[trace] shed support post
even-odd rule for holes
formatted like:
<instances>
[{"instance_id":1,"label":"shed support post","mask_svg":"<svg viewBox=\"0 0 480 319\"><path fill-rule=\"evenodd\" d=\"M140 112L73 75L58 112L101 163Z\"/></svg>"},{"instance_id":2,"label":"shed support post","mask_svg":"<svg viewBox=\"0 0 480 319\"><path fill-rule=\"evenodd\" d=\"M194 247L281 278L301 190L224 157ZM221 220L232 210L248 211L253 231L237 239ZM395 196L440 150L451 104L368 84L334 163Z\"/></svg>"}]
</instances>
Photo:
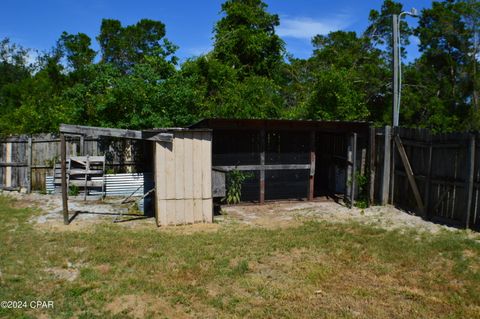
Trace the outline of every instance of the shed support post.
<instances>
[{"instance_id":1,"label":"shed support post","mask_svg":"<svg viewBox=\"0 0 480 319\"><path fill-rule=\"evenodd\" d=\"M62 198L63 214L64 224L67 225L69 224L68 201L67 187L66 156L66 145L65 136L62 132L60 135L61 161L61 180Z\"/></svg>"},{"instance_id":2,"label":"shed support post","mask_svg":"<svg viewBox=\"0 0 480 319\"><path fill-rule=\"evenodd\" d=\"M260 204L264 204L265 200L265 140L266 136L265 131L263 128L260 132L260 174L259 195L259 200Z\"/></svg>"},{"instance_id":3,"label":"shed support post","mask_svg":"<svg viewBox=\"0 0 480 319\"><path fill-rule=\"evenodd\" d=\"M30 136L28 137L27 152L27 175L26 173L27 181L27 193L31 193L32 189L32 137Z\"/></svg>"},{"instance_id":4,"label":"shed support post","mask_svg":"<svg viewBox=\"0 0 480 319\"><path fill-rule=\"evenodd\" d=\"M473 196L474 180L475 158L475 153L476 149L475 142L475 135L471 134L468 147L468 159L467 168L468 172L467 177L468 175L467 186L467 210L466 214L465 227L468 228L470 227L470 223L472 206Z\"/></svg>"},{"instance_id":5,"label":"shed support post","mask_svg":"<svg viewBox=\"0 0 480 319\"><path fill-rule=\"evenodd\" d=\"M315 150L316 140L315 142L316 137L316 133L315 131L311 131L310 136L310 166L309 183L308 200L311 201L314 199L314 185L315 171L315 167L316 157Z\"/></svg>"},{"instance_id":6,"label":"shed support post","mask_svg":"<svg viewBox=\"0 0 480 319\"><path fill-rule=\"evenodd\" d=\"M385 126L384 131L384 148L383 169L382 174L381 197L381 205L386 205L389 201L390 180L391 174L391 126Z\"/></svg>"},{"instance_id":7,"label":"shed support post","mask_svg":"<svg viewBox=\"0 0 480 319\"><path fill-rule=\"evenodd\" d=\"M350 197L350 207L354 206L355 199L356 183L356 176L357 172L356 168L357 150L357 133L353 133L352 138L351 136L352 142L352 151L351 156L352 156L351 160L352 166L351 187L350 192L351 190Z\"/></svg>"}]
</instances>

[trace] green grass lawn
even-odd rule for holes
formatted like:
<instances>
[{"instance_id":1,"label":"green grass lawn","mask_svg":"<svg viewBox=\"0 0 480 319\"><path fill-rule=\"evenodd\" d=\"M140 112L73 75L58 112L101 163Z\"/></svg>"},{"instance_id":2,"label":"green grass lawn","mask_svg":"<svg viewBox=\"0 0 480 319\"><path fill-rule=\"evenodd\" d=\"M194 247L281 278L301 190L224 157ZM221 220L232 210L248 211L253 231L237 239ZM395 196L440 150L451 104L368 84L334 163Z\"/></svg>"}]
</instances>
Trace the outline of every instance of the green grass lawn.
<instances>
[{"instance_id":1,"label":"green grass lawn","mask_svg":"<svg viewBox=\"0 0 480 319\"><path fill-rule=\"evenodd\" d=\"M141 317L162 318L464 318L480 318L480 244L462 232L442 232L436 235L406 231L390 231L354 224L337 224L306 222L299 227L272 229L249 227L233 223L220 224L215 232L187 232L145 228L131 229L109 222L101 223L88 230L46 232L27 221L37 212L30 209L14 208L18 204L0 196L0 300L54 300L54 309L0 309L0 318L120 318Z\"/></svg>"}]
</instances>

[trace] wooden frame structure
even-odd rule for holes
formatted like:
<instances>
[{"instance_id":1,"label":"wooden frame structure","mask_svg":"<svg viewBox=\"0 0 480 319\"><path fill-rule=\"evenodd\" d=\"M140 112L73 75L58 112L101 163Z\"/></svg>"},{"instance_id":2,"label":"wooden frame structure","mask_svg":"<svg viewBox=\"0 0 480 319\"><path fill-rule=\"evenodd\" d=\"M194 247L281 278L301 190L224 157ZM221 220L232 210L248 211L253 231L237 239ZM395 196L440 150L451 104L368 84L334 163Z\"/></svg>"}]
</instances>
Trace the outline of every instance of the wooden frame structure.
<instances>
[{"instance_id":1,"label":"wooden frame structure","mask_svg":"<svg viewBox=\"0 0 480 319\"><path fill-rule=\"evenodd\" d=\"M252 184L246 186L255 189L249 192L256 194L249 197L262 204L267 200L272 200L284 198L305 198L312 201L316 196L319 188L315 185L325 168L322 161L323 152L319 144L325 143L326 139L318 140L321 134L333 134L343 146L340 151L343 163L351 168L350 175L354 176L357 166L365 167L366 163L358 164L357 161L367 161L357 156L362 152L357 152L357 148L364 150L364 155L369 142L368 137L370 133L369 123L359 122L336 122L292 120L269 120L205 119L189 127L192 128L208 128L213 130L213 153L212 164L214 169L225 171L236 170L255 173L256 186ZM354 178L350 177L353 183L346 191L346 196L352 204L354 199L356 190ZM292 194L280 194L282 179L289 181L290 185L283 185ZM357 138L362 140L362 145L357 147ZM296 193L293 186L295 182L298 186ZM346 148L348 143L350 151Z\"/></svg>"},{"instance_id":2,"label":"wooden frame structure","mask_svg":"<svg viewBox=\"0 0 480 319\"><path fill-rule=\"evenodd\" d=\"M66 135L73 135L80 136L81 139L87 137L96 137L100 136L130 139L145 140L155 142L172 143L174 134L163 131L145 131L121 129L84 126L61 124L60 127L61 171L62 199L63 214L64 224L68 225L70 221L69 217L68 202L67 175L66 146Z\"/></svg>"}]
</instances>

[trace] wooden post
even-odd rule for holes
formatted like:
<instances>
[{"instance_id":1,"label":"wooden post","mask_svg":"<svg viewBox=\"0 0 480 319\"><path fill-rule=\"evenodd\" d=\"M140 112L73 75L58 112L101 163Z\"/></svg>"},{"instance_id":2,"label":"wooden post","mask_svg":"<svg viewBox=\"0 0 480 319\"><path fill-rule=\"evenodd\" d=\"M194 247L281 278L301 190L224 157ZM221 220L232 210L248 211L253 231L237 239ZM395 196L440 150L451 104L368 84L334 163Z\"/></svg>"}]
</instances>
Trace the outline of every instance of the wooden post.
<instances>
[{"instance_id":1,"label":"wooden post","mask_svg":"<svg viewBox=\"0 0 480 319\"><path fill-rule=\"evenodd\" d=\"M85 155L84 152L85 142L84 137L85 139L84 135L80 135L80 156L84 156Z\"/></svg>"},{"instance_id":2,"label":"wooden post","mask_svg":"<svg viewBox=\"0 0 480 319\"><path fill-rule=\"evenodd\" d=\"M391 146L391 150L390 169L390 178L389 195L389 199L388 203L392 205L394 205L395 190L395 182L396 157L395 146L395 142L393 138L398 131L399 131L399 127L393 127L391 130L391 143L390 141Z\"/></svg>"},{"instance_id":3,"label":"wooden post","mask_svg":"<svg viewBox=\"0 0 480 319\"><path fill-rule=\"evenodd\" d=\"M381 197L381 204L386 205L389 201L390 180L391 174L391 126L385 126L384 131L384 148L383 169L382 174Z\"/></svg>"},{"instance_id":4,"label":"wooden post","mask_svg":"<svg viewBox=\"0 0 480 319\"><path fill-rule=\"evenodd\" d=\"M11 142L7 142L6 145L6 156L5 161L7 165L5 169L5 183L4 185L8 188L12 187L12 165L11 167L12 159L12 144Z\"/></svg>"},{"instance_id":5,"label":"wooden post","mask_svg":"<svg viewBox=\"0 0 480 319\"><path fill-rule=\"evenodd\" d=\"M60 144L61 152L61 180L62 196L63 214L64 224L67 225L69 224L68 201L67 187L66 156L66 145L65 136L62 132L60 135L60 139L61 145Z\"/></svg>"},{"instance_id":6,"label":"wooden post","mask_svg":"<svg viewBox=\"0 0 480 319\"><path fill-rule=\"evenodd\" d=\"M472 206L473 195L474 181L475 157L476 148L475 143L475 135L471 134L470 137L468 149L467 166L467 175L468 177L466 185L467 187L467 208L465 222L465 227L468 228L470 227L470 221Z\"/></svg>"},{"instance_id":7,"label":"wooden post","mask_svg":"<svg viewBox=\"0 0 480 319\"><path fill-rule=\"evenodd\" d=\"M430 205L430 197L431 181L432 167L433 151L433 147L431 139L431 137L429 134L428 160L427 169L428 169L426 182L425 183L425 198L424 202L425 208L425 218L428 219L429 217L431 203Z\"/></svg>"},{"instance_id":8,"label":"wooden post","mask_svg":"<svg viewBox=\"0 0 480 319\"><path fill-rule=\"evenodd\" d=\"M265 200L265 139L266 135L264 130L263 128L260 132L260 170L259 199L260 204L264 204Z\"/></svg>"},{"instance_id":9,"label":"wooden post","mask_svg":"<svg viewBox=\"0 0 480 319\"><path fill-rule=\"evenodd\" d=\"M369 194L369 204L373 204L375 200L375 173L376 145L375 146L376 138L376 130L374 127L370 127L369 130L369 170L370 172L368 188Z\"/></svg>"},{"instance_id":10,"label":"wooden post","mask_svg":"<svg viewBox=\"0 0 480 319\"><path fill-rule=\"evenodd\" d=\"M353 207L355 201L356 181L356 175L357 171L356 167L357 151L357 133L353 133L352 138L352 178L351 193L350 198L351 202L350 203L351 207Z\"/></svg>"},{"instance_id":11,"label":"wooden post","mask_svg":"<svg viewBox=\"0 0 480 319\"><path fill-rule=\"evenodd\" d=\"M316 137L316 133L315 131L311 131L310 136L310 166L309 183L308 200L311 201L314 199L314 186L315 170L316 156L315 149L316 143L315 141Z\"/></svg>"},{"instance_id":12,"label":"wooden post","mask_svg":"<svg viewBox=\"0 0 480 319\"><path fill-rule=\"evenodd\" d=\"M422 216L425 216L425 211L422 199L418 189L417 183L416 183L414 174L409 161L403 145L400 138L397 133L394 139L401 159L404 166L407 177L413 192L420 212Z\"/></svg>"},{"instance_id":13,"label":"wooden post","mask_svg":"<svg viewBox=\"0 0 480 319\"><path fill-rule=\"evenodd\" d=\"M27 182L27 193L31 193L32 189L32 137L30 136L28 137L27 152L27 176L26 174Z\"/></svg>"}]
</instances>

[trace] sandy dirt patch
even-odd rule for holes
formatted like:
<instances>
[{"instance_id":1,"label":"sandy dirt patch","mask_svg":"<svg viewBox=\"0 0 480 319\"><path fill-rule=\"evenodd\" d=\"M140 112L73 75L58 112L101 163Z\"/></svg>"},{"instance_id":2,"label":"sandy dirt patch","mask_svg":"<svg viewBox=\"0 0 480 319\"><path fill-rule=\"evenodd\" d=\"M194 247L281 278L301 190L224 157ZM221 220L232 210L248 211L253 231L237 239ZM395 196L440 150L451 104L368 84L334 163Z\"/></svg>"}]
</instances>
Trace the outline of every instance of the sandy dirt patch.
<instances>
[{"instance_id":1,"label":"sandy dirt patch","mask_svg":"<svg viewBox=\"0 0 480 319\"><path fill-rule=\"evenodd\" d=\"M455 228L433 223L422 219L421 217L412 215L391 206L375 206L364 209L353 208L351 209L334 202L277 202L263 205L242 205L226 206L222 208L222 212L226 221L243 223L249 225L269 228L288 227L310 220L345 223L354 222L376 226L390 230L397 229L414 228L421 231L425 231L435 233L441 230L455 230Z\"/></svg>"}]
</instances>

